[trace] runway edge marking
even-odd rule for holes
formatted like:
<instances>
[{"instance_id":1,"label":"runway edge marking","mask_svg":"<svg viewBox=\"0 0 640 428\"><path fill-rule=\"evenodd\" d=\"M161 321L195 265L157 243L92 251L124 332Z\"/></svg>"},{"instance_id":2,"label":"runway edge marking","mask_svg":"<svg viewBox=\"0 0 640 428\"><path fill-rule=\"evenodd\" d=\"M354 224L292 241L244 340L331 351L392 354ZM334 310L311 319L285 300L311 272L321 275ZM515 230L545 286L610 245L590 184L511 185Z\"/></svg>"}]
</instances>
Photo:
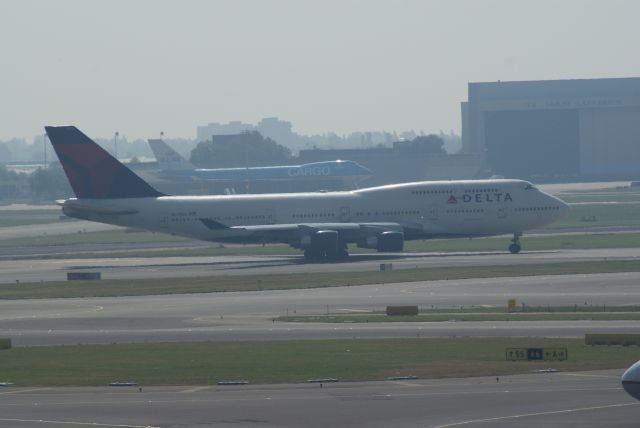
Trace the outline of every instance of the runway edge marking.
<instances>
[{"instance_id":1,"label":"runway edge marking","mask_svg":"<svg viewBox=\"0 0 640 428\"><path fill-rule=\"evenodd\" d=\"M16 394L33 392L38 391L47 390L51 388L32 388L30 389L24 389L0 392L0 395L5 395Z\"/></svg>"},{"instance_id":2,"label":"runway edge marking","mask_svg":"<svg viewBox=\"0 0 640 428\"><path fill-rule=\"evenodd\" d=\"M114 428L161 428L156 426L146 425L134 425L118 424L114 424L91 422L63 421L55 420L33 419L2 418L0 418L0 422L11 422L28 423L51 424L79 426L111 427Z\"/></svg>"},{"instance_id":3,"label":"runway edge marking","mask_svg":"<svg viewBox=\"0 0 640 428\"><path fill-rule=\"evenodd\" d=\"M178 392L181 394L186 394L193 393L211 388L211 386L199 386L197 387L196 387L180 391Z\"/></svg>"},{"instance_id":4,"label":"runway edge marking","mask_svg":"<svg viewBox=\"0 0 640 428\"><path fill-rule=\"evenodd\" d=\"M618 379L621 376L605 375L590 374L578 373L558 373L558 375L565 376L581 377L600 378Z\"/></svg>"},{"instance_id":5,"label":"runway edge marking","mask_svg":"<svg viewBox=\"0 0 640 428\"><path fill-rule=\"evenodd\" d=\"M577 412L603 409L619 407L636 406L640 404L640 403L620 403L616 404L581 408L568 409L553 411L531 413L515 415L501 416L497 417L462 421L435 426L435 428L446 428L470 424L477 423L481 423L502 420L530 417Z\"/></svg>"},{"instance_id":6,"label":"runway edge marking","mask_svg":"<svg viewBox=\"0 0 640 428\"><path fill-rule=\"evenodd\" d=\"M386 381L387 383L397 385L408 387L416 387L425 386L423 385L418 383L414 383L401 381Z\"/></svg>"}]
</instances>

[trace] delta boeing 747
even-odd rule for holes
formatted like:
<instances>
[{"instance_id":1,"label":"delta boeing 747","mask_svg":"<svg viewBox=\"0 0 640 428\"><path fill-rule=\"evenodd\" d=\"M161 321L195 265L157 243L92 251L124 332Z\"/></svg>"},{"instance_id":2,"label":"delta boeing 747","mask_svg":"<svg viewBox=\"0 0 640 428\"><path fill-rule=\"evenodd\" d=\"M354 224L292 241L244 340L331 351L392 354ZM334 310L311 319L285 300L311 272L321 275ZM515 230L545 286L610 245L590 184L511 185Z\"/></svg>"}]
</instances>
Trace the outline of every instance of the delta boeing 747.
<instances>
[{"instance_id":1,"label":"delta boeing 747","mask_svg":"<svg viewBox=\"0 0 640 428\"><path fill-rule=\"evenodd\" d=\"M302 250L307 260L339 260L347 257L347 243L384 252L402 252L405 240L458 237L473 237L508 234L513 236L509 251L517 254L521 248L519 239L524 231L545 226L563 217L570 208L562 200L541 191L529 182L515 179L419 182L395 184L349 191L242 195L190 196L169 196L159 192L114 158L74 126L47 126L46 131L77 197L58 202L66 215L81 219L183 236L208 241L238 243L285 243Z\"/></svg>"}]
</instances>

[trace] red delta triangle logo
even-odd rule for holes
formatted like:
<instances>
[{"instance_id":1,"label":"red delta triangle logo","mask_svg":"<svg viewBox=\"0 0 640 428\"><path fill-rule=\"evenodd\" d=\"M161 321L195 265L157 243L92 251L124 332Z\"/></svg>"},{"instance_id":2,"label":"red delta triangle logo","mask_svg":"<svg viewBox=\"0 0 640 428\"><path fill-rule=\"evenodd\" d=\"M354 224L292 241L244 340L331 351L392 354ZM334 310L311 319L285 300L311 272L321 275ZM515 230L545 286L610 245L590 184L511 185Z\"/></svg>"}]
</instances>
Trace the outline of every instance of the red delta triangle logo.
<instances>
[{"instance_id":1,"label":"red delta triangle logo","mask_svg":"<svg viewBox=\"0 0 640 428\"><path fill-rule=\"evenodd\" d=\"M458 202L454 195L452 195L448 198L447 203L450 204L457 204Z\"/></svg>"}]
</instances>

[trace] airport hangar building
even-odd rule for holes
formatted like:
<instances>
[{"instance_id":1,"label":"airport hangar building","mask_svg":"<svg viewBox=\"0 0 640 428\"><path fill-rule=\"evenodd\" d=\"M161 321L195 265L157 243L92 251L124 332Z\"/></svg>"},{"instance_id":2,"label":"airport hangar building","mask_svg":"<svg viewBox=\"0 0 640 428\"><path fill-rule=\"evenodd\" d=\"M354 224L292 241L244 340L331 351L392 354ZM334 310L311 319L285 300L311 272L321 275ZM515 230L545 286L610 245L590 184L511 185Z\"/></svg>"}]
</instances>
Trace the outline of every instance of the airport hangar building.
<instances>
[{"instance_id":1,"label":"airport hangar building","mask_svg":"<svg viewBox=\"0 0 640 428\"><path fill-rule=\"evenodd\" d=\"M486 165L492 173L510 177L540 179L569 178L617 178L632 179L640 176L640 78L612 78L608 79L591 79L474 83L468 83L468 101L462 104L462 154L484 156Z\"/></svg>"}]
</instances>

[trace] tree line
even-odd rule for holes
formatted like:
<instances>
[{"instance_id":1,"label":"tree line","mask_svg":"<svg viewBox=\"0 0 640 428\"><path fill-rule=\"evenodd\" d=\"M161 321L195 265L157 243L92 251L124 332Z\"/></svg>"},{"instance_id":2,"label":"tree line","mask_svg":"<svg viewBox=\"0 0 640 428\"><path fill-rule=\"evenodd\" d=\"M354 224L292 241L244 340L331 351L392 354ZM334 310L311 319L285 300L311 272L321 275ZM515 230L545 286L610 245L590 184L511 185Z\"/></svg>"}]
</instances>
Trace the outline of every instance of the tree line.
<instances>
[{"instance_id":1,"label":"tree line","mask_svg":"<svg viewBox=\"0 0 640 428\"><path fill-rule=\"evenodd\" d=\"M191 151L190 161L197 167L206 168L266 166L291 163L295 162L290 149L267 137L262 136L258 131L247 131L240 134L224 136L201 142ZM51 163L47 168L39 168L31 174L19 173L9 170L4 166L0 164L0 200L25 200L48 201L74 196L72 190L59 163ZM441 155L446 153L443 148L444 142L439 136L431 134L426 136L417 136L412 140L395 143L396 149L404 151L408 151L413 155Z\"/></svg>"}]
</instances>

